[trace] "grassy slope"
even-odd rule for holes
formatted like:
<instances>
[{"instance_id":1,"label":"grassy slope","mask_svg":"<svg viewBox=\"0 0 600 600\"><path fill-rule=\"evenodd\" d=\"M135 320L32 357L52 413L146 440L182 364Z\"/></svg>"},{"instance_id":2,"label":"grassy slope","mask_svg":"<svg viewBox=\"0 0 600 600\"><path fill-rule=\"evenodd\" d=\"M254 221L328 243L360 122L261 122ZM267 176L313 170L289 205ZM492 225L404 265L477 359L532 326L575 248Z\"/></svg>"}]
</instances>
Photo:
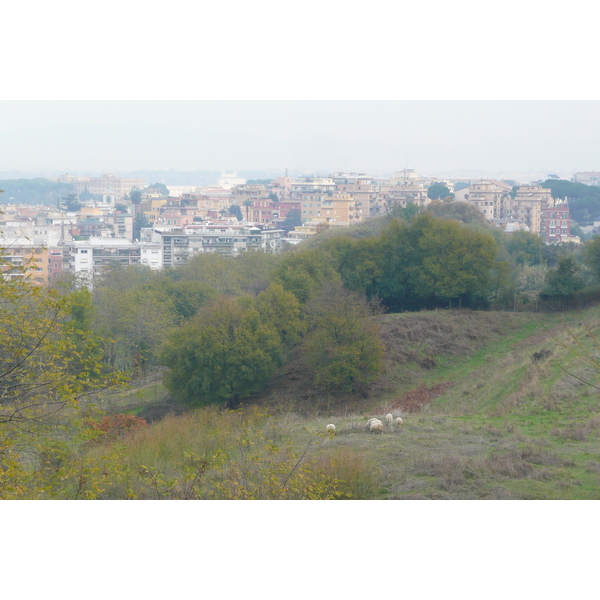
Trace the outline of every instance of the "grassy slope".
<instances>
[{"instance_id":1,"label":"grassy slope","mask_svg":"<svg viewBox=\"0 0 600 600\"><path fill-rule=\"evenodd\" d=\"M596 384L600 382L595 361L600 359L600 349L597 345L600 309L593 308L581 313L567 313L559 315L516 315L497 313L442 313L428 318L454 328L442 337L449 344L444 348L430 336L425 341L416 337L404 352L416 357L412 364L391 363L388 379L399 384L398 391L420 379L427 386L452 382L448 390L418 412L407 414L398 410L399 400L383 396L379 402L367 402L360 414L331 413L324 419L311 419L308 429L322 427L327 422L336 422L337 434L331 445L349 445L368 454L381 471L379 498L541 498L600 498L600 410L597 390L566 373L564 369L583 380ZM384 436L368 434L361 427L368 416L384 416L388 411L403 415L404 425L400 430L390 428ZM424 318L419 315L387 315L388 332L404 319L410 322ZM432 355L438 366L425 370L418 368L418 356ZM465 337L475 336L473 352L466 351L461 345ZM536 360L533 355L541 351L549 353Z\"/></svg>"},{"instance_id":2,"label":"grassy slope","mask_svg":"<svg viewBox=\"0 0 600 600\"><path fill-rule=\"evenodd\" d=\"M310 376L300 354L294 355L270 388L252 401L267 409L282 440L289 441L300 451L311 437L323 434L326 423L336 423L336 436L311 447L311 458L341 457L346 450L360 454L374 469L378 479L367 496L375 498L404 499L446 498L453 499L600 498L600 410L597 390L566 373L565 369L581 379L600 385L599 372L594 360L600 360L600 348L595 342L600 336L600 308L594 307L581 313L539 314L457 311L440 311L378 316L387 350L386 372L364 397L322 394L310 386ZM389 412L404 417L402 429L388 428L383 436L367 433L363 426L369 416L382 416ZM427 390L446 383L444 393L430 395L430 402L413 412L406 411L407 392L420 388L420 398L427 398Z\"/></svg>"}]
</instances>

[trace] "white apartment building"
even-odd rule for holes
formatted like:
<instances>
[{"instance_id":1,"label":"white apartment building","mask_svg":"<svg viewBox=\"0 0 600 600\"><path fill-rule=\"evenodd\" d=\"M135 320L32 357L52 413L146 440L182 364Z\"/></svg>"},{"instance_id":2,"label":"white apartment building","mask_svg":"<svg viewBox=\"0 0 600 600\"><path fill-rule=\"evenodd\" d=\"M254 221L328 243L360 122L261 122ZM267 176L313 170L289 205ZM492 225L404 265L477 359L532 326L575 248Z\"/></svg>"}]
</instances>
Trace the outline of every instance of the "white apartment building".
<instances>
[{"instance_id":1,"label":"white apartment building","mask_svg":"<svg viewBox=\"0 0 600 600\"><path fill-rule=\"evenodd\" d=\"M87 241L72 241L64 245L63 258L63 271L80 276L91 287L94 277L107 265L116 263L125 266L142 264L141 259L142 249L150 250L150 254L145 253L145 257L152 258L152 250L160 251L159 244L145 244L124 238L108 238L91 236ZM163 268L151 261L147 265L154 269Z\"/></svg>"},{"instance_id":2,"label":"white apartment building","mask_svg":"<svg viewBox=\"0 0 600 600\"><path fill-rule=\"evenodd\" d=\"M237 171L234 171L230 173L225 172L221 172L221 176L218 180L218 186L229 190L236 186L246 184L246 179L237 176Z\"/></svg>"}]
</instances>

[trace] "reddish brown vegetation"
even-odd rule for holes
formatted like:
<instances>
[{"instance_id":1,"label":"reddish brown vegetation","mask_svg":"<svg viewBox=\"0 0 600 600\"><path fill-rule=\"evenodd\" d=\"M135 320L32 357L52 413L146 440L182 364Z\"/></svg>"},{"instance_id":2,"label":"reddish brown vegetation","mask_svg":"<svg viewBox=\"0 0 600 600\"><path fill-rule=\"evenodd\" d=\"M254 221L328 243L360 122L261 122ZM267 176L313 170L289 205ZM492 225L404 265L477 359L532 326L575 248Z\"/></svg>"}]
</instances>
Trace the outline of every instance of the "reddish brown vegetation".
<instances>
[{"instance_id":1,"label":"reddish brown vegetation","mask_svg":"<svg viewBox=\"0 0 600 600\"><path fill-rule=\"evenodd\" d=\"M392 408L397 408L405 412L416 412L421 410L423 406L431 402L432 400L446 392L453 384L453 382L445 382L429 387L422 383L417 387L405 393L392 403Z\"/></svg>"},{"instance_id":2,"label":"reddish brown vegetation","mask_svg":"<svg viewBox=\"0 0 600 600\"><path fill-rule=\"evenodd\" d=\"M113 440L123 435L128 432L143 428L148 427L148 423L145 419L139 418L133 415L120 413L122 414L108 415L98 421L92 420L88 421L88 426L92 429L101 433L102 440Z\"/></svg>"}]
</instances>

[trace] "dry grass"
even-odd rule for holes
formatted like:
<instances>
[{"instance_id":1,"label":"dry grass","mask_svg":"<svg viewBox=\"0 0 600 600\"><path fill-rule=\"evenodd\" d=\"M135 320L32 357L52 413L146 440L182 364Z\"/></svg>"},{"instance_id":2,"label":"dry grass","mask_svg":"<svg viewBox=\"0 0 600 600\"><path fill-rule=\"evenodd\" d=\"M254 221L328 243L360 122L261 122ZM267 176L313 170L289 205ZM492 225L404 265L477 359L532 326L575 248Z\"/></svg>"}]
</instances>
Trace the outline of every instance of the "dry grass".
<instances>
[{"instance_id":1,"label":"dry grass","mask_svg":"<svg viewBox=\"0 0 600 600\"><path fill-rule=\"evenodd\" d=\"M560 438L566 439L574 441L588 441L590 430L588 427L574 426L563 428L555 428L551 430L552 435L554 435Z\"/></svg>"},{"instance_id":2,"label":"dry grass","mask_svg":"<svg viewBox=\"0 0 600 600\"><path fill-rule=\"evenodd\" d=\"M409 413L421 412L437 397L443 394L452 387L453 382L445 382L428 387L422 383L416 388L405 393L401 396L391 402L390 407Z\"/></svg>"}]
</instances>

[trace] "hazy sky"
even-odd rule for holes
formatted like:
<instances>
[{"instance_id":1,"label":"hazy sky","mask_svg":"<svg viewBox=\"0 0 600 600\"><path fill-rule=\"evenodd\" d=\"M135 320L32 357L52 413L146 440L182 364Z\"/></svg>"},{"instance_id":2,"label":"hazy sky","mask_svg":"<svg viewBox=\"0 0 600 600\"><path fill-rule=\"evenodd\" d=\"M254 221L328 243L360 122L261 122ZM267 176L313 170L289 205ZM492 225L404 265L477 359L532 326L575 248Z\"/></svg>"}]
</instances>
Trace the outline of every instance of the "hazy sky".
<instances>
[{"instance_id":1,"label":"hazy sky","mask_svg":"<svg viewBox=\"0 0 600 600\"><path fill-rule=\"evenodd\" d=\"M60 0L52 4L9 3L5 9L7 26L0 37L0 51L4 57L0 99L0 171L49 169L61 172L87 171L119 172L140 169L215 170L304 170L393 171L409 166L426 175L456 171L571 173L581 170L600 170L600 98L596 73L596 20L582 18L575 0L567 11L539 9L538 3L507 0L500 7L465 1L409 3L399 9L381 0L374 0L367 6L307 0L301 5L264 2L206 3L192 16L188 3L175 0L162 10L140 10L138 3L107 0L100 11Z\"/></svg>"},{"instance_id":2,"label":"hazy sky","mask_svg":"<svg viewBox=\"0 0 600 600\"><path fill-rule=\"evenodd\" d=\"M391 171L409 166L424 173L479 169L491 172L532 171L567 173L586 170L600 170L600 101L355 101L191 101L13 101L0 101L0 170L52 169L67 172L87 170L124 171L137 169L228 170L304 169L309 170Z\"/></svg>"}]
</instances>

